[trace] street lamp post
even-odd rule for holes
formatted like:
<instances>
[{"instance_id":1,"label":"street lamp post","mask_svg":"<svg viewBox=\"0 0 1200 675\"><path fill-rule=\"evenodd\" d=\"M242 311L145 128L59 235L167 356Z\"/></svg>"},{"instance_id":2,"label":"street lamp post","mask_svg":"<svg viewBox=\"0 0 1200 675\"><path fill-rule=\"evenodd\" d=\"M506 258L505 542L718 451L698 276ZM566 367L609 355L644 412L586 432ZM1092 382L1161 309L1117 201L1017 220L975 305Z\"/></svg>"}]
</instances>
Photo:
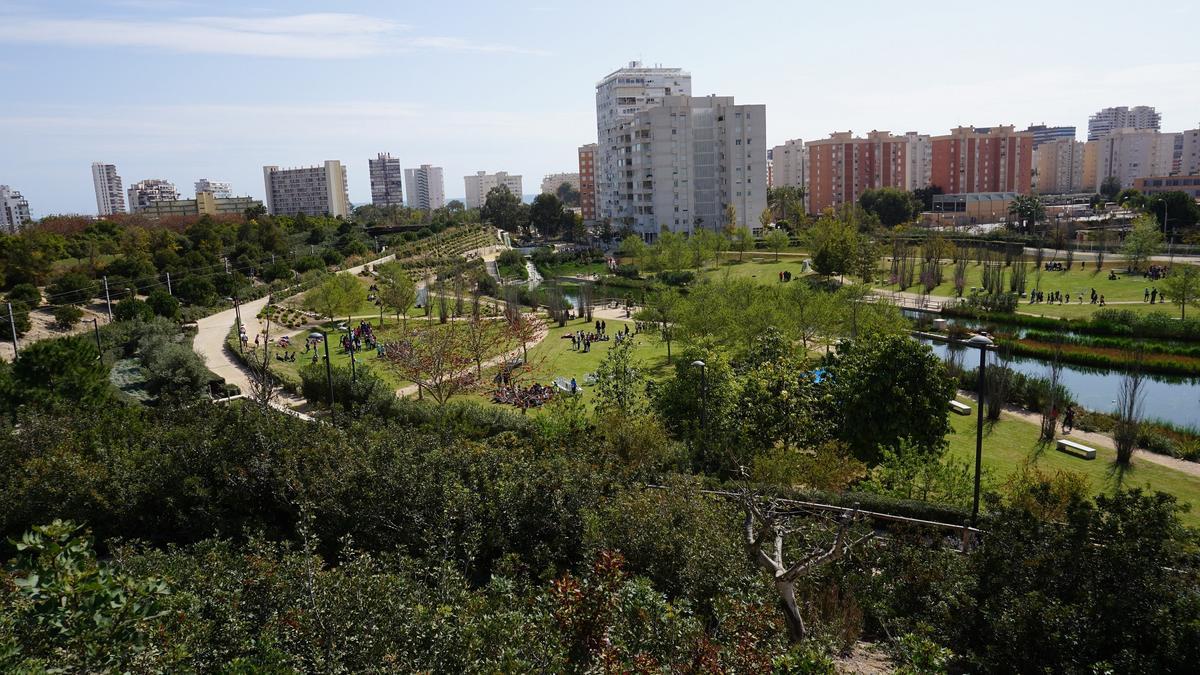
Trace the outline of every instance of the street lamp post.
<instances>
[{"instance_id":1,"label":"street lamp post","mask_svg":"<svg viewBox=\"0 0 1200 675\"><path fill-rule=\"evenodd\" d=\"M981 487L982 439L984 415L984 397L986 354L987 350L993 345L993 341L984 335L978 334L963 343L978 349L980 354L977 382L977 431L975 465L974 488L971 522L972 527L976 527L979 508Z\"/></svg>"}]
</instances>

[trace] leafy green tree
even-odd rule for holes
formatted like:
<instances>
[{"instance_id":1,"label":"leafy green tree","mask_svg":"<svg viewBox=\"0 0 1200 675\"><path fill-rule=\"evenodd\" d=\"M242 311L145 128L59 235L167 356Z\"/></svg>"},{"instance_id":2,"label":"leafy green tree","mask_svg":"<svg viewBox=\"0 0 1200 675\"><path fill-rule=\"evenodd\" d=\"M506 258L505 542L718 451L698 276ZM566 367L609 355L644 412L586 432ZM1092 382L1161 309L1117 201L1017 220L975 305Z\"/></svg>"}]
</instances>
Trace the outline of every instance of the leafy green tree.
<instances>
[{"instance_id":1,"label":"leafy green tree","mask_svg":"<svg viewBox=\"0 0 1200 675\"><path fill-rule=\"evenodd\" d=\"M152 291L147 298L147 303L155 315L169 319L178 319L180 312L180 302L174 297L163 289L159 288Z\"/></svg>"},{"instance_id":2,"label":"leafy green tree","mask_svg":"<svg viewBox=\"0 0 1200 675\"><path fill-rule=\"evenodd\" d=\"M685 262L687 242L684 235L664 228L660 233L657 241L654 246L657 250L666 269L675 272L683 268Z\"/></svg>"},{"instance_id":3,"label":"leafy green tree","mask_svg":"<svg viewBox=\"0 0 1200 675\"><path fill-rule=\"evenodd\" d=\"M634 338L613 345L596 369L596 409L602 414L614 413L624 417L635 415L640 411L642 390L644 389L644 376L641 371L640 364L633 360Z\"/></svg>"},{"instance_id":4,"label":"leafy green tree","mask_svg":"<svg viewBox=\"0 0 1200 675\"><path fill-rule=\"evenodd\" d=\"M36 286L28 283L24 283L13 286L6 295L6 300L10 302L18 302L29 307L34 308L41 304L42 297L41 292Z\"/></svg>"},{"instance_id":5,"label":"leafy green tree","mask_svg":"<svg viewBox=\"0 0 1200 675\"><path fill-rule=\"evenodd\" d=\"M131 296L121 300L114 307L113 312L114 320L119 321L147 321L154 317L154 311L148 303L140 299Z\"/></svg>"},{"instance_id":6,"label":"leafy green tree","mask_svg":"<svg viewBox=\"0 0 1200 675\"><path fill-rule=\"evenodd\" d=\"M811 229L809 234L812 248L812 262L814 271L824 276L842 275L853 268L857 237L856 229L846 221L830 215L820 217Z\"/></svg>"},{"instance_id":7,"label":"leafy green tree","mask_svg":"<svg viewBox=\"0 0 1200 675\"><path fill-rule=\"evenodd\" d=\"M739 253L739 262L743 260L743 256L745 252L754 248L754 238L752 233L748 227L743 226L738 228L734 231L733 240L733 246Z\"/></svg>"},{"instance_id":8,"label":"leafy green tree","mask_svg":"<svg viewBox=\"0 0 1200 675\"><path fill-rule=\"evenodd\" d=\"M562 203L555 194L543 193L536 196L529 210L530 224L531 228L539 234L543 239L552 239L560 235L564 210Z\"/></svg>"},{"instance_id":9,"label":"leafy green tree","mask_svg":"<svg viewBox=\"0 0 1200 675\"><path fill-rule=\"evenodd\" d=\"M56 520L47 525L34 527L13 544L18 554L8 567L19 600L12 608L17 613L15 653L0 653L0 663L8 662L12 667L25 658L30 666L42 658L53 663L56 669L81 672L118 672L135 670L139 655L144 651L153 632L160 629L165 612L163 600L171 591L162 580L154 577L140 578L121 572L114 563L98 561L91 541L75 523Z\"/></svg>"},{"instance_id":10,"label":"leafy green tree","mask_svg":"<svg viewBox=\"0 0 1200 675\"><path fill-rule=\"evenodd\" d=\"M1142 208L1146 211L1153 214L1166 232L1174 232L1178 228L1189 228L1200 222L1200 208L1192 196L1182 191L1171 191L1148 195L1145 199Z\"/></svg>"},{"instance_id":11,"label":"leafy green tree","mask_svg":"<svg viewBox=\"0 0 1200 675\"><path fill-rule=\"evenodd\" d=\"M837 418L837 436L848 445L857 457L869 462L878 461L884 448L899 452L906 448L934 454L946 446L946 436L950 431L947 415L955 387L942 362L929 347L902 335L885 335L856 338L829 361L830 380L827 392Z\"/></svg>"},{"instance_id":12,"label":"leafy green tree","mask_svg":"<svg viewBox=\"0 0 1200 675\"><path fill-rule=\"evenodd\" d=\"M349 315L359 304L363 291L362 286L355 277L347 273L339 273L328 277L320 284L307 292L303 299L303 306L307 309L332 320Z\"/></svg>"},{"instance_id":13,"label":"leafy green tree","mask_svg":"<svg viewBox=\"0 0 1200 675\"><path fill-rule=\"evenodd\" d=\"M1122 190L1115 198L1116 203L1123 207L1137 209L1141 209L1145 206L1146 200L1146 196L1140 191L1134 188L1127 188Z\"/></svg>"},{"instance_id":14,"label":"leafy green tree","mask_svg":"<svg viewBox=\"0 0 1200 675\"><path fill-rule=\"evenodd\" d=\"M779 262L779 255L782 250L786 249L790 242L787 233L781 229L773 229L768 232L764 238L767 248L775 253L775 261Z\"/></svg>"},{"instance_id":15,"label":"leafy green tree","mask_svg":"<svg viewBox=\"0 0 1200 675\"><path fill-rule=\"evenodd\" d=\"M911 193L911 194L921 210L926 211L932 211L933 207L933 196L945 194L943 188L935 185L930 185L915 189Z\"/></svg>"},{"instance_id":16,"label":"leafy green tree","mask_svg":"<svg viewBox=\"0 0 1200 675\"><path fill-rule=\"evenodd\" d=\"M1107 176L1102 181L1099 190L1099 194L1103 196L1105 200L1111 202L1115 201L1122 188L1121 183L1119 178L1115 176Z\"/></svg>"},{"instance_id":17,"label":"leafy green tree","mask_svg":"<svg viewBox=\"0 0 1200 675\"><path fill-rule=\"evenodd\" d=\"M75 326L82 318L84 312L74 305L66 304L57 306L53 311L53 315L55 320L55 326L61 330L68 330Z\"/></svg>"},{"instance_id":18,"label":"leafy green tree","mask_svg":"<svg viewBox=\"0 0 1200 675\"><path fill-rule=\"evenodd\" d=\"M579 208L581 197L579 190L574 188L569 182L562 182L556 189L554 194L564 207L570 207Z\"/></svg>"},{"instance_id":19,"label":"leafy green tree","mask_svg":"<svg viewBox=\"0 0 1200 675\"><path fill-rule=\"evenodd\" d=\"M528 224L528 219L522 208L520 196L513 194L507 186L501 185L491 189L486 196L484 204L480 211L480 216L483 221L503 230L514 233L524 230Z\"/></svg>"},{"instance_id":20,"label":"leafy green tree","mask_svg":"<svg viewBox=\"0 0 1200 675\"><path fill-rule=\"evenodd\" d=\"M139 345L140 360L147 377L147 388L162 401L172 401L176 402L194 399L204 394L211 375L198 355L189 345L175 342L173 338L156 337L155 339L143 340Z\"/></svg>"},{"instance_id":21,"label":"leafy green tree","mask_svg":"<svg viewBox=\"0 0 1200 675\"><path fill-rule=\"evenodd\" d=\"M1158 222L1154 216L1149 214L1141 214L1133 221L1131 230L1126 236L1122 246L1122 253L1126 258L1129 271L1139 271L1145 263L1149 261L1151 257L1160 253L1163 245L1163 236Z\"/></svg>"},{"instance_id":22,"label":"leafy green tree","mask_svg":"<svg viewBox=\"0 0 1200 675\"><path fill-rule=\"evenodd\" d=\"M681 304L681 298L678 292L672 288L664 288L653 293L647 298L646 307L639 315L642 320L651 321L658 327L659 339L666 345L667 363L671 363L671 346Z\"/></svg>"},{"instance_id":23,"label":"leafy green tree","mask_svg":"<svg viewBox=\"0 0 1200 675\"><path fill-rule=\"evenodd\" d=\"M96 402L106 399L109 391L108 369L98 357L95 344L85 336L73 336L64 338L39 341L23 347L13 365L12 375L15 388L20 398L26 402L34 400L52 403L65 402L69 403Z\"/></svg>"},{"instance_id":24,"label":"leafy green tree","mask_svg":"<svg viewBox=\"0 0 1200 675\"><path fill-rule=\"evenodd\" d=\"M886 187L877 189L870 189L863 192L858 202L864 210L877 216L883 226L891 228L913 220L919 212L920 206L911 193L897 188Z\"/></svg>"},{"instance_id":25,"label":"leafy green tree","mask_svg":"<svg viewBox=\"0 0 1200 675\"><path fill-rule=\"evenodd\" d=\"M0 307L0 340L9 341L13 339L13 327L15 324L16 335L19 339L31 329L30 308L22 302L11 302L11 318L7 307Z\"/></svg>"},{"instance_id":26,"label":"leafy green tree","mask_svg":"<svg viewBox=\"0 0 1200 675\"><path fill-rule=\"evenodd\" d=\"M1161 283L1163 291L1172 302L1180 307L1182 321L1186 318L1185 314L1187 305L1200 306L1200 268L1194 265L1178 263L1172 266L1170 273Z\"/></svg>"},{"instance_id":27,"label":"leafy green tree","mask_svg":"<svg viewBox=\"0 0 1200 675\"><path fill-rule=\"evenodd\" d=\"M640 262L645 253L646 245L640 236L634 235L629 235L622 240L618 249L621 256L631 258L635 264Z\"/></svg>"},{"instance_id":28,"label":"leafy green tree","mask_svg":"<svg viewBox=\"0 0 1200 675\"><path fill-rule=\"evenodd\" d=\"M218 298L216 289L209 279L193 275L180 280L174 284L174 291L181 302L190 306L208 307L216 304Z\"/></svg>"},{"instance_id":29,"label":"leafy green tree","mask_svg":"<svg viewBox=\"0 0 1200 675\"><path fill-rule=\"evenodd\" d=\"M1009 215L1016 219L1023 232L1028 233L1034 230L1039 222L1045 219L1045 208L1038 196L1030 195L1017 195L1009 206Z\"/></svg>"},{"instance_id":30,"label":"leafy green tree","mask_svg":"<svg viewBox=\"0 0 1200 675\"><path fill-rule=\"evenodd\" d=\"M97 293L103 294L99 283L79 271L72 271L64 274L53 281L47 288L47 293L52 304L83 304L96 297Z\"/></svg>"},{"instance_id":31,"label":"leafy green tree","mask_svg":"<svg viewBox=\"0 0 1200 675\"><path fill-rule=\"evenodd\" d=\"M693 451L693 465L696 470L723 477L737 476L740 467L748 465L750 457L747 447L740 447L735 441L738 426L735 413L738 397L737 381L727 360L717 352L697 347L687 347L675 363L673 376L658 384L653 391L652 405L674 436L687 442ZM705 363L703 368L693 364L698 361Z\"/></svg>"},{"instance_id":32,"label":"leafy green tree","mask_svg":"<svg viewBox=\"0 0 1200 675\"><path fill-rule=\"evenodd\" d=\"M407 333L407 313L416 300L416 285L407 271L399 262L393 261L378 266L376 270L378 291L378 297L383 306L392 310L396 313L398 322L403 317L403 329Z\"/></svg>"}]
</instances>

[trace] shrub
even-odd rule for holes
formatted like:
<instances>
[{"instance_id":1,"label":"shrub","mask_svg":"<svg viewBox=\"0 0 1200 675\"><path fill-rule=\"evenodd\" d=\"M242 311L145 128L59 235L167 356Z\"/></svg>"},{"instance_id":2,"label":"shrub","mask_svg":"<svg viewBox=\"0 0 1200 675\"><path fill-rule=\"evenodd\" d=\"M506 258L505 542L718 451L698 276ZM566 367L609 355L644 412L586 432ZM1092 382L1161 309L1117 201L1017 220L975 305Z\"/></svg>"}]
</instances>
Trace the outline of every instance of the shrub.
<instances>
[{"instance_id":1,"label":"shrub","mask_svg":"<svg viewBox=\"0 0 1200 675\"><path fill-rule=\"evenodd\" d=\"M134 297L129 297L122 300L115 305L113 312L114 320L119 321L132 321L136 320L147 321L154 317L155 312L147 302Z\"/></svg>"},{"instance_id":2,"label":"shrub","mask_svg":"<svg viewBox=\"0 0 1200 675\"><path fill-rule=\"evenodd\" d=\"M83 315L83 311L74 305L60 305L53 310L53 314L55 321L55 327L64 330L68 330L78 323Z\"/></svg>"},{"instance_id":3,"label":"shrub","mask_svg":"<svg viewBox=\"0 0 1200 675\"><path fill-rule=\"evenodd\" d=\"M42 295L39 289L31 283L22 283L14 286L9 291L6 296L6 300L14 303L18 302L31 308L36 307L41 304Z\"/></svg>"},{"instance_id":4,"label":"shrub","mask_svg":"<svg viewBox=\"0 0 1200 675\"><path fill-rule=\"evenodd\" d=\"M169 319L175 319L179 316L180 310L180 304L178 300L162 289L156 289L147 297L147 303L155 315Z\"/></svg>"},{"instance_id":5,"label":"shrub","mask_svg":"<svg viewBox=\"0 0 1200 675\"><path fill-rule=\"evenodd\" d=\"M4 307L0 307L0 339L8 341L13 340L12 329L14 325L18 339L31 329L30 308L22 302L11 302L11 317Z\"/></svg>"},{"instance_id":6,"label":"shrub","mask_svg":"<svg viewBox=\"0 0 1200 675\"><path fill-rule=\"evenodd\" d=\"M692 271L682 270L677 271L667 271L659 272L657 276L659 280L665 284L673 286L684 286L689 284L695 279L695 275Z\"/></svg>"}]
</instances>

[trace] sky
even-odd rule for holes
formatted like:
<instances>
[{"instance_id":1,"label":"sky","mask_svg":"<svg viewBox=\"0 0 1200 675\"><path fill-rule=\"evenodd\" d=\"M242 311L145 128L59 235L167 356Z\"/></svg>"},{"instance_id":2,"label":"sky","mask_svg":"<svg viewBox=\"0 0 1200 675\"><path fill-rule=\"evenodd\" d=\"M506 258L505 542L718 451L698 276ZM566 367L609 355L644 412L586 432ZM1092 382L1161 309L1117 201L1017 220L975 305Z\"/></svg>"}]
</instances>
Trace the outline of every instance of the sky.
<instances>
[{"instance_id":1,"label":"sky","mask_svg":"<svg viewBox=\"0 0 1200 675\"><path fill-rule=\"evenodd\" d=\"M53 213L96 213L90 162L114 163L126 185L148 178L167 178L188 198L197 178L232 181L235 193L263 198L262 165L306 166L337 158L347 166L351 202L369 202L368 158L387 151L408 167L426 163L444 167L447 197L464 195L462 176L482 170L522 174L526 193L537 192L544 174L577 171L576 148L596 139L594 86L603 76L633 60L689 70L695 95L717 94L766 105L768 144L823 138L835 130L945 133L956 125L1074 125L1083 139L1089 114L1109 105L1154 105L1162 115L1164 132L1200 127L1200 54L1192 47L1200 21L1200 4L1191 1L1091 2L811 2L608 0L602 3L565 0L454 2L259 0L193 2L188 0L0 0L0 181L24 193L36 218Z\"/></svg>"}]
</instances>

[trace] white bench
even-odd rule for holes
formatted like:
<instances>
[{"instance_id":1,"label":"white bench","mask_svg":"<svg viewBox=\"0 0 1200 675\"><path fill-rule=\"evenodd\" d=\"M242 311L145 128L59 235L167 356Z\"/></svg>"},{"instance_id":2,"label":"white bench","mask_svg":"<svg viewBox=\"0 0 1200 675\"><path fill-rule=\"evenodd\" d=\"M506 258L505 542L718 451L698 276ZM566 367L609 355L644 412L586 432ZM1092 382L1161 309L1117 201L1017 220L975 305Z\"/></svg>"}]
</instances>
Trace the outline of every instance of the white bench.
<instances>
[{"instance_id":1,"label":"white bench","mask_svg":"<svg viewBox=\"0 0 1200 675\"><path fill-rule=\"evenodd\" d=\"M971 407L956 400L949 401L950 409L953 412L965 416L971 414Z\"/></svg>"},{"instance_id":2,"label":"white bench","mask_svg":"<svg viewBox=\"0 0 1200 675\"><path fill-rule=\"evenodd\" d=\"M1056 446L1059 451L1086 459L1091 460L1096 458L1096 450L1090 447L1064 438L1065 439L1058 439Z\"/></svg>"}]
</instances>

